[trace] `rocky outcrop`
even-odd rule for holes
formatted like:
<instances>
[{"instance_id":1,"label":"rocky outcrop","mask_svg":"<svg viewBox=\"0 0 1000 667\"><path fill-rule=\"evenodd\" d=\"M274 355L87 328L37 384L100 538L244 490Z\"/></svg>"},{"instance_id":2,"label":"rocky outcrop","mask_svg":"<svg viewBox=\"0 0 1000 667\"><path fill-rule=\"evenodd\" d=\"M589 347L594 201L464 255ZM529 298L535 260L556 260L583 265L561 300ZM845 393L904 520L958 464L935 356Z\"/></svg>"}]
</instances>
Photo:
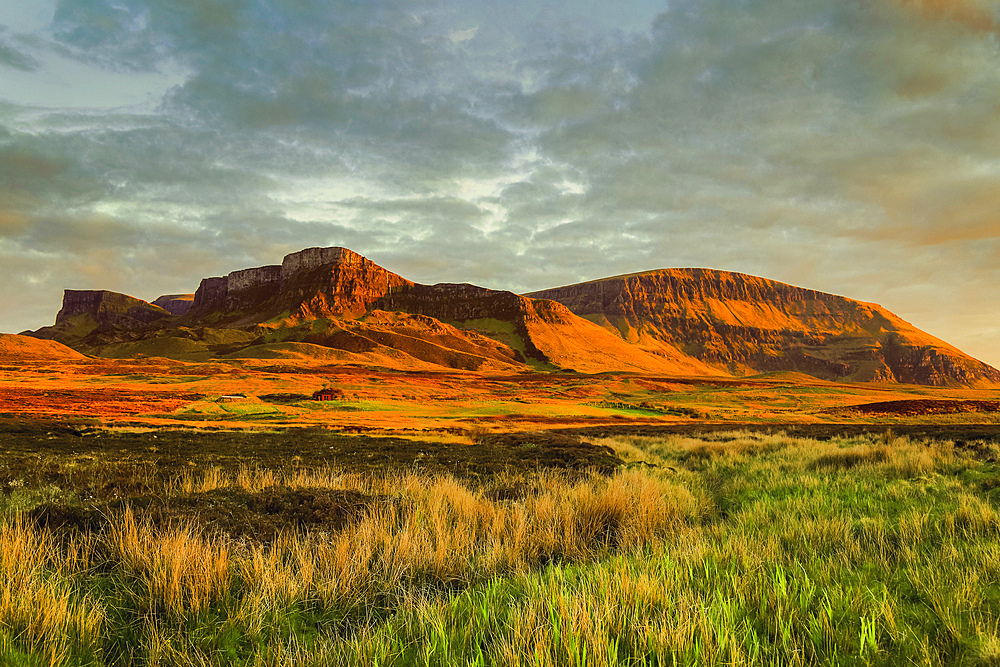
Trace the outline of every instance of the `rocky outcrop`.
<instances>
[{"instance_id":1,"label":"rocky outcrop","mask_svg":"<svg viewBox=\"0 0 1000 667\"><path fill-rule=\"evenodd\" d=\"M169 317L170 313L164 309L140 299L123 294L104 290L64 290L63 306L56 316L55 325L61 325L78 316L88 316L96 322L123 328L135 328L145 326L164 317Z\"/></svg>"},{"instance_id":2,"label":"rocky outcrop","mask_svg":"<svg viewBox=\"0 0 1000 667\"><path fill-rule=\"evenodd\" d=\"M348 249L340 247L314 247L286 255L283 259L280 269L280 277L283 282L289 281L298 273L328 265L335 265L343 267L369 265L377 266L365 257Z\"/></svg>"},{"instance_id":3,"label":"rocky outcrop","mask_svg":"<svg viewBox=\"0 0 1000 667\"><path fill-rule=\"evenodd\" d=\"M160 307L167 311L172 315L179 316L186 314L190 309L193 302L194 294L175 294L171 295L163 295L154 300L152 304Z\"/></svg>"},{"instance_id":4,"label":"rocky outcrop","mask_svg":"<svg viewBox=\"0 0 1000 667\"><path fill-rule=\"evenodd\" d=\"M171 345L206 356L236 353L248 346L290 342L317 345L402 364L414 362L466 369L525 369L524 364L589 372L622 371L684 375L748 374L772 371L798 371L825 379L970 386L1000 384L1000 372L923 332L879 306L742 274L702 269L673 269L626 275L522 295L464 284L423 285L412 282L345 248L311 248L285 256L280 264L245 269L202 280L195 295L165 295L152 304L115 292L67 290L55 325L31 333L34 337L54 339L91 354L124 354L122 344L148 344L149 353L166 354Z\"/></svg>"},{"instance_id":5,"label":"rocky outcrop","mask_svg":"<svg viewBox=\"0 0 1000 667\"><path fill-rule=\"evenodd\" d=\"M346 248L312 248L287 255L281 264L234 271L226 276L203 279L195 295L189 314L194 319L237 313L242 320L266 318L285 312L292 317L318 317L365 312L372 303L394 290L414 284Z\"/></svg>"},{"instance_id":6,"label":"rocky outcrop","mask_svg":"<svg viewBox=\"0 0 1000 667\"><path fill-rule=\"evenodd\" d=\"M936 385L970 385L1000 383L1000 372L919 330L879 306L738 273L700 269L667 269L609 278L535 292L528 296L557 300L576 314L601 323L632 343L652 339L669 343L710 365L740 374L783 370L803 372L826 379L901 382Z\"/></svg>"}]
</instances>

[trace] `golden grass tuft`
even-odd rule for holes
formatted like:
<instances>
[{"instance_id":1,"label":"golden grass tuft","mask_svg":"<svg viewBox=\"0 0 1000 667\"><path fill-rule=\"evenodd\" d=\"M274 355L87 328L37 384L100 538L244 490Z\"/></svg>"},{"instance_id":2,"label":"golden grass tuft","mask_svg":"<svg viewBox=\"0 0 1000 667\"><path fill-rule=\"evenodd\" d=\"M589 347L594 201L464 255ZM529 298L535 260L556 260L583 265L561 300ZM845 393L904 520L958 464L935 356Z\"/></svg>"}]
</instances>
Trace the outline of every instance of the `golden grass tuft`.
<instances>
[{"instance_id":1,"label":"golden grass tuft","mask_svg":"<svg viewBox=\"0 0 1000 667\"><path fill-rule=\"evenodd\" d=\"M896 437L889 432L875 438L875 442L865 442L842 448L829 448L813 461L812 468L824 470L848 470L860 466L876 468L891 477L915 478L925 476L933 473L941 466L954 460L954 445L950 441L929 443L912 441L905 437Z\"/></svg>"},{"instance_id":2,"label":"golden grass tuft","mask_svg":"<svg viewBox=\"0 0 1000 667\"><path fill-rule=\"evenodd\" d=\"M891 457L891 449L884 445L877 445L863 444L852 447L837 450L817 457L814 462L814 467L821 469L836 470L844 470L853 468L860 465L872 465L887 462Z\"/></svg>"},{"instance_id":3,"label":"golden grass tuft","mask_svg":"<svg viewBox=\"0 0 1000 667\"><path fill-rule=\"evenodd\" d=\"M11 633L22 650L36 655L50 665L61 664L69 657L71 650L88 647L98 641L104 624L104 610L86 595L78 593L70 580L50 571L71 569L78 564L79 546L70 544L64 552L55 545L48 534L34 529L19 518L0 524L0 613L0 635L9 642Z\"/></svg>"},{"instance_id":4,"label":"golden grass tuft","mask_svg":"<svg viewBox=\"0 0 1000 667\"><path fill-rule=\"evenodd\" d=\"M107 557L117 564L126 575L141 581L151 600L159 601L169 613L180 619L187 613L198 613L224 597L230 584L229 548L225 540L213 540L200 535L189 525L172 525L162 529L152 526L149 522L136 519L131 509L126 509L110 521L102 543L107 552Z\"/></svg>"},{"instance_id":5,"label":"golden grass tuft","mask_svg":"<svg viewBox=\"0 0 1000 667\"><path fill-rule=\"evenodd\" d=\"M958 508L952 513L945 516L946 523L954 526L955 530L969 536L993 537L1000 535L1000 515L990 504L971 494L963 493L959 498Z\"/></svg>"}]
</instances>

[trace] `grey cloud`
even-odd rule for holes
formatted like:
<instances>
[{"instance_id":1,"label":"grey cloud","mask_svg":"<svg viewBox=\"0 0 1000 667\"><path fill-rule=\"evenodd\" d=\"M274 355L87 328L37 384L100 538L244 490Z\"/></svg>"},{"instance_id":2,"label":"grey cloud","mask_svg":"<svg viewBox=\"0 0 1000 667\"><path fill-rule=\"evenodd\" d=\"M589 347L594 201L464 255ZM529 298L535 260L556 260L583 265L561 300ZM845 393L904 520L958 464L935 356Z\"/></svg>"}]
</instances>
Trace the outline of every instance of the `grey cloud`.
<instances>
[{"instance_id":1,"label":"grey cloud","mask_svg":"<svg viewBox=\"0 0 1000 667\"><path fill-rule=\"evenodd\" d=\"M35 71L39 68L40 64L36 58L27 51L9 42L6 31L0 26L0 66L5 66L27 72Z\"/></svg>"},{"instance_id":2,"label":"grey cloud","mask_svg":"<svg viewBox=\"0 0 1000 667\"><path fill-rule=\"evenodd\" d=\"M978 3L834 2L827 0L671 0L652 23L654 3L586 4L313 1L62 0L49 33L29 50L0 34L0 64L28 52L42 64L44 47L107 70L141 73L180 68L187 78L165 95L153 114L2 108L0 133L0 252L33 279L17 288L50 296L75 279L146 296L193 289L199 277L279 260L283 254L311 245L346 245L417 281L473 281L487 286L525 290L648 268L690 265L739 270L908 309L945 339L958 333L934 308L975 329L1000 283L995 160L1000 147L1000 65L995 24L976 10ZM926 285L911 278L917 264L931 267ZM137 268L114 274L115 263Z\"/></svg>"},{"instance_id":3,"label":"grey cloud","mask_svg":"<svg viewBox=\"0 0 1000 667\"><path fill-rule=\"evenodd\" d=\"M447 220L458 220L473 221L482 217L484 213L480 208L465 200L453 197L439 197L425 198L380 199L376 200L357 198L343 201L340 205L360 211L359 215L366 215L372 213L407 215L416 215Z\"/></svg>"}]
</instances>

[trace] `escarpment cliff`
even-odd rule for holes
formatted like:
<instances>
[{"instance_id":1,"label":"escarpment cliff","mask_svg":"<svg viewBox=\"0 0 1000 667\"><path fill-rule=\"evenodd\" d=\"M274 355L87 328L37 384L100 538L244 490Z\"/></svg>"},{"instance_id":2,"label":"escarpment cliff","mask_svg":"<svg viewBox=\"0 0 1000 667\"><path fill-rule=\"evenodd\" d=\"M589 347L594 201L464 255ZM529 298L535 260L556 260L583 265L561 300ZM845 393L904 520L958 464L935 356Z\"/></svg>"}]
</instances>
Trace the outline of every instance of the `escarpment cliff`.
<instances>
[{"instance_id":1,"label":"escarpment cliff","mask_svg":"<svg viewBox=\"0 0 1000 667\"><path fill-rule=\"evenodd\" d=\"M666 342L712 366L737 373L797 370L825 379L914 383L933 385L972 385L1000 383L1000 372L920 330L879 306L744 274L704 269L668 269L619 276L535 292L528 296L557 300L575 313L598 323L639 345L652 341Z\"/></svg>"},{"instance_id":2,"label":"escarpment cliff","mask_svg":"<svg viewBox=\"0 0 1000 667\"><path fill-rule=\"evenodd\" d=\"M159 329L166 320L173 319L170 313L163 308L131 296L105 290L65 290L62 307L57 313L54 325L25 333L36 338L54 340L78 350L89 353L93 352L94 346L126 337L142 337L146 331Z\"/></svg>"},{"instance_id":3,"label":"escarpment cliff","mask_svg":"<svg viewBox=\"0 0 1000 667\"><path fill-rule=\"evenodd\" d=\"M151 303L156 306L163 308L171 314L178 316L186 314L190 309L193 302L194 294L173 294L160 296Z\"/></svg>"},{"instance_id":4,"label":"escarpment cliff","mask_svg":"<svg viewBox=\"0 0 1000 667\"><path fill-rule=\"evenodd\" d=\"M140 299L123 294L104 290L65 290L62 309L56 314L56 325L62 324L77 316L88 316L97 321L128 327L141 326L170 315L166 310Z\"/></svg>"},{"instance_id":5,"label":"escarpment cliff","mask_svg":"<svg viewBox=\"0 0 1000 667\"><path fill-rule=\"evenodd\" d=\"M311 248L285 256L282 264L234 271L223 277L206 278L201 281L188 314L191 319L201 319L214 314L236 315L238 320L250 322L284 313L290 316L313 317L363 313L376 301L392 291L413 284L358 254L344 248Z\"/></svg>"},{"instance_id":6,"label":"escarpment cliff","mask_svg":"<svg viewBox=\"0 0 1000 667\"><path fill-rule=\"evenodd\" d=\"M534 368L597 372L616 371L696 376L798 371L825 379L975 386L1000 384L1000 372L918 329L879 306L742 274L702 269L671 269L619 276L522 295L465 284L419 285L345 248L310 248L285 256L282 262L203 279L194 295L163 295L153 304L115 292L67 290L54 326L31 332L34 337L54 339L88 354L120 357L140 354L198 361L216 358L280 358L323 347L322 359L408 369L445 368L519 373Z\"/></svg>"},{"instance_id":7,"label":"escarpment cliff","mask_svg":"<svg viewBox=\"0 0 1000 667\"><path fill-rule=\"evenodd\" d=\"M255 309L272 297L280 287L280 266L265 266L235 271L223 277L213 277L203 279L196 292L190 308L186 314L195 319L214 313L242 311L247 308Z\"/></svg>"}]
</instances>

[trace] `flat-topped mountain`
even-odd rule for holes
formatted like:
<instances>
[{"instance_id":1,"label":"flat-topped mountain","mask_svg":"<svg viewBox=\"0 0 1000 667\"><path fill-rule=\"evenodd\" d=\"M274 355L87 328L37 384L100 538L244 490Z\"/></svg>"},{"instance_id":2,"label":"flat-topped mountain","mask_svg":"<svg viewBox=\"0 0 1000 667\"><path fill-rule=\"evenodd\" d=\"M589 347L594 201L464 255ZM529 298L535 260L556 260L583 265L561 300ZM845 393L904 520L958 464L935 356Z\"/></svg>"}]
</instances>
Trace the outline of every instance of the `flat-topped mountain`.
<instances>
[{"instance_id":1,"label":"flat-topped mountain","mask_svg":"<svg viewBox=\"0 0 1000 667\"><path fill-rule=\"evenodd\" d=\"M967 355L952 346L920 330L880 306L744 274L705 269L665 269L612 277L535 292L528 296L555 300L640 347L665 342L716 368L742 374L776 371L798 371L830 380L897 382L933 385L988 385L1000 382L1000 371Z\"/></svg>"},{"instance_id":2,"label":"flat-topped mountain","mask_svg":"<svg viewBox=\"0 0 1000 667\"><path fill-rule=\"evenodd\" d=\"M215 313L231 314L242 313L242 320L250 321L262 315L273 316L287 311L288 315L301 317L352 314L360 315L368 311L373 304L393 291L412 286L411 282L383 268L364 257L345 248L310 248L285 256L281 264L234 271L223 277L203 279L193 299L189 315L194 318L202 318Z\"/></svg>"},{"instance_id":3,"label":"flat-topped mountain","mask_svg":"<svg viewBox=\"0 0 1000 667\"><path fill-rule=\"evenodd\" d=\"M692 375L717 375L721 372L664 344L657 350L641 350L559 304L465 284L421 285L406 279L345 248L311 248L286 256L281 264L234 271L225 276L203 279L187 308L167 310L132 297L108 292L67 290L56 326L43 328L30 335L61 341L89 354L118 357L140 354L194 360L218 357L308 360L312 348L317 359L403 368L449 368L520 373L537 367L585 372L624 371ZM156 303L172 306L176 295L157 298Z\"/></svg>"},{"instance_id":4,"label":"flat-topped mountain","mask_svg":"<svg viewBox=\"0 0 1000 667\"><path fill-rule=\"evenodd\" d=\"M139 299L118 293L104 290L65 290L63 308L56 314L56 324L66 323L76 317L85 316L122 326L140 326L159 319L169 313L162 308Z\"/></svg>"},{"instance_id":5,"label":"flat-topped mountain","mask_svg":"<svg viewBox=\"0 0 1000 667\"><path fill-rule=\"evenodd\" d=\"M165 295L150 303L114 292L67 290L55 325L29 334L55 340L89 354L121 358L140 354L192 360L215 358L274 359L351 363L398 368L448 368L508 373L547 368L592 372L619 371L680 375L742 375L772 371L798 371L826 379L966 385L1000 384L1000 372L921 331L878 306L745 275L700 269L672 269L620 276L523 295L464 284L424 285L408 280L345 248L311 248L287 255L280 264L233 271L225 276L203 279L194 295Z\"/></svg>"}]
</instances>

